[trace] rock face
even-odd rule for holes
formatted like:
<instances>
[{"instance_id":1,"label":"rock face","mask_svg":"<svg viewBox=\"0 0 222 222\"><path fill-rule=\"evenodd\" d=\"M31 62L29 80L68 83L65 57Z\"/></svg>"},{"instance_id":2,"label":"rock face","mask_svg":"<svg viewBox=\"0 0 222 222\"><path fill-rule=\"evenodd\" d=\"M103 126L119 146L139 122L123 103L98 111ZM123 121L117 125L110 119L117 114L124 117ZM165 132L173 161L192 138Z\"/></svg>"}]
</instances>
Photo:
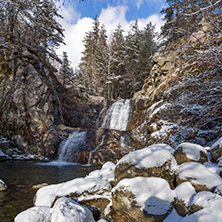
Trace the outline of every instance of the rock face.
<instances>
[{"instance_id":1,"label":"rock face","mask_svg":"<svg viewBox=\"0 0 222 222\"><path fill-rule=\"evenodd\" d=\"M151 71L150 76L146 79L142 90L134 95L135 107L130 128L132 129L136 139L141 142L146 146L156 143L166 143L175 148L184 141L198 144L204 146L210 146L218 139L222 136L222 117L221 113L222 107L222 80L221 69L217 71L217 69L210 71L204 70L204 67L199 67L198 62L191 64L185 60L180 60L176 50L172 48L168 48L168 53L164 52L159 52L154 55L153 60L153 67ZM198 44L197 39L195 44ZM218 158L216 156L212 158Z\"/></svg>"},{"instance_id":2,"label":"rock face","mask_svg":"<svg viewBox=\"0 0 222 222\"><path fill-rule=\"evenodd\" d=\"M24 153L41 154L45 156L52 157L56 155L58 149L58 145L61 141L67 134L58 127L59 124L62 124L73 127L90 128L95 128L98 107L90 104L74 90L64 88L55 76L56 71L50 64L46 64L47 69L42 69L37 53L27 46L22 49L17 55L18 59L14 76L9 78L8 83L8 92L9 97L4 104L1 111L0 116L1 121L0 126L0 133L15 143ZM10 88L11 84L14 86Z\"/></svg>"}]
</instances>

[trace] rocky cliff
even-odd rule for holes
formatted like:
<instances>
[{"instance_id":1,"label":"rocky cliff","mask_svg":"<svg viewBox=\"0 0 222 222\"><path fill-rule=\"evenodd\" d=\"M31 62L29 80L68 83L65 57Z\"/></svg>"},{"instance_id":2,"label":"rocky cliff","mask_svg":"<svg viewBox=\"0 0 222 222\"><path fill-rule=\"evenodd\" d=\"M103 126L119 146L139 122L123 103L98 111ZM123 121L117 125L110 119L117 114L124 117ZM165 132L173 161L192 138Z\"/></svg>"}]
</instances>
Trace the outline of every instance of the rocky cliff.
<instances>
[{"instance_id":1,"label":"rocky cliff","mask_svg":"<svg viewBox=\"0 0 222 222\"><path fill-rule=\"evenodd\" d=\"M8 75L7 79L3 77L3 70L1 70L1 88L2 94L1 101L0 124L0 134L9 139L20 149L25 153L41 154L52 158L57 152L59 142L66 136L66 132L58 126L62 124L76 128L90 129L95 127L99 106L91 103L78 92L76 90L64 88L62 84L56 79L56 69L46 61L43 70L42 66L42 62L39 58L37 52L28 45L16 53L16 64L12 62L8 65L9 71L14 69L14 73Z\"/></svg>"},{"instance_id":2,"label":"rocky cliff","mask_svg":"<svg viewBox=\"0 0 222 222\"><path fill-rule=\"evenodd\" d=\"M156 53L153 58L153 67L151 71L150 76L146 79L142 90L134 95L135 103L135 109L133 119L131 124L131 128L135 137L145 145L161 142L167 143L175 147L181 142L186 141L197 143L205 146L210 145L218 138L222 135L222 71L220 66L211 57L198 60L198 54L206 53L199 50L198 45L200 40L191 38L185 41L192 42L194 48L192 52L187 52L183 54L179 48L184 44L184 40L181 40L180 44L177 48L169 47L167 50ZM202 33L198 32L199 39L206 42L208 38ZM221 47L221 39L217 39L218 47Z\"/></svg>"}]
</instances>

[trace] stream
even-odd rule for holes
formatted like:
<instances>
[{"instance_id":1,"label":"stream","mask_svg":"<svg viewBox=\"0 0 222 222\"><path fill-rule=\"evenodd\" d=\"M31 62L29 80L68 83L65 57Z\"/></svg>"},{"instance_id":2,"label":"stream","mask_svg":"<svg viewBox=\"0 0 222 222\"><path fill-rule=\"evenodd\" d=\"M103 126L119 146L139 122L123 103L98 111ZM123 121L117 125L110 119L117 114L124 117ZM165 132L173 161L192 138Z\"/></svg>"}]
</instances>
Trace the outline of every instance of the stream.
<instances>
[{"instance_id":1,"label":"stream","mask_svg":"<svg viewBox=\"0 0 222 222\"><path fill-rule=\"evenodd\" d=\"M12 222L17 214L33 206L33 199L37 190L32 188L33 185L42 184L42 183L53 184L67 181L75 178L84 177L92 171L99 168L98 167L86 165L76 164L61 164L61 165L45 163L40 163L29 161L7 161L3 162L0 162L0 178L6 183L8 187L7 191L0 192L0 222Z\"/></svg>"}]
</instances>

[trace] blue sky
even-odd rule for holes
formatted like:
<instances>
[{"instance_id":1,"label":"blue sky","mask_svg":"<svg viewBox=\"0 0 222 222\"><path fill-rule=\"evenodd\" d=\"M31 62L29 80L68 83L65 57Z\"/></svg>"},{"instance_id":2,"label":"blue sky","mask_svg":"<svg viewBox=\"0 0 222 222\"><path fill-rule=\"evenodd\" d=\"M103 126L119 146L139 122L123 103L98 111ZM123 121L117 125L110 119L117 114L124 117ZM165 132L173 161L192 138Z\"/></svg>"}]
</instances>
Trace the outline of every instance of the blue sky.
<instances>
[{"instance_id":1,"label":"blue sky","mask_svg":"<svg viewBox=\"0 0 222 222\"><path fill-rule=\"evenodd\" d=\"M78 0L67 0L65 4L61 6L60 14L63 14L64 19L59 21L63 26L65 30L65 40L66 46L62 46L58 49L58 53L61 55L63 51L67 51L69 59L72 63L73 67L77 67L80 61L81 53L84 49L82 41L87 31L91 30L92 26L93 19L97 16L99 17L100 23L105 25L109 37L117 26L120 23L126 34L129 29L131 23L137 19L140 28L144 28L149 21L156 25L156 30L159 31L161 26L163 23L160 13L161 9L165 6L165 0L97 0L88 0L81 2Z\"/></svg>"}]
</instances>

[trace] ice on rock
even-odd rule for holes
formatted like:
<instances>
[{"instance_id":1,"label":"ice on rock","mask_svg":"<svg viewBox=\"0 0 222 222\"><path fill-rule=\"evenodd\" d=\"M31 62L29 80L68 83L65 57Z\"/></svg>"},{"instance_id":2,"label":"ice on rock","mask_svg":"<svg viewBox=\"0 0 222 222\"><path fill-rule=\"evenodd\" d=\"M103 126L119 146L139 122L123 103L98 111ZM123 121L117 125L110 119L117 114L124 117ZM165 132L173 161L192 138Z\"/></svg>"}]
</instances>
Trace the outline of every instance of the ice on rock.
<instances>
[{"instance_id":1,"label":"ice on rock","mask_svg":"<svg viewBox=\"0 0 222 222\"><path fill-rule=\"evenodd\" d=\"M51 222L51 208L43 206L38 206L40 207L33 207L26 210L22 212L15 217L14 222Z\"/></svg>"},{"instance_id":2,"label":"ice on rock","mask_svg":"<svg viewBox=\"0 0 222 222\"><path fill-rule=\"evenodd\" d=\"M54 206L52 209L52 213L51 222L75 222L73 221L80 222L95 222L91 211L87 208L79 204L70 198L62 197L56 201Z\"/></svg>"}]
</instances>

